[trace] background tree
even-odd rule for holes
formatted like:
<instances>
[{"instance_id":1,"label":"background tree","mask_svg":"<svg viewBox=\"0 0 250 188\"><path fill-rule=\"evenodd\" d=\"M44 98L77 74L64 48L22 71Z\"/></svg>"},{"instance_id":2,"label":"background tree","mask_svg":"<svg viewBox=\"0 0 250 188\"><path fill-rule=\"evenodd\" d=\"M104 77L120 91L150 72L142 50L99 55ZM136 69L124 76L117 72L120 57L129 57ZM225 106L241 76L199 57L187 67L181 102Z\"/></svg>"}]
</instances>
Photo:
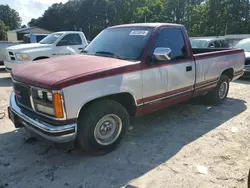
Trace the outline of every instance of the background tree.
<instances>
[{"instance_id":1,"label":"background tree","mask_svg":"<svg viewBox=\"0 0 250 188\"><path fill-rule=\"evenodd\" d=\"M52 31L69 30L82 30L87 36L90 39L94 38L100 31L108 26L120 24L140 22L162 22L177 23L185 25L188 31L190 36L214 36L228 34L238 34L250 32L250 25L249 21L250 11L249 13L250 4L249 0L165 0L80 0L71 0L64 4L54 4L47 9L41 17L37 19L33 19L29 22L29 26L38 26Z\"/></svg>"},{"instance_id":2,"label":"background tree","mask_svg":"<svg viewBox=\"0 0 250 188\"><path fill-rule=\"evenodd\" d=\"M8 28L1 19L0 22L0 40L7 40L7 36L6 31L7 33Z\"/></svg>"},{"instance_id":3,"label":"background tree","mask_svg":"<svg viewBox=\"0 0 250 188\"><path fill-rule=\"evenodd\" d=\"M4 23L5 25L9 27L10 31L11 30L15 29L20 28L21 24L21 19L18 12L16 10L12 9L7 5L0 5L0 18Z\"/></svg>"}]
</instances>

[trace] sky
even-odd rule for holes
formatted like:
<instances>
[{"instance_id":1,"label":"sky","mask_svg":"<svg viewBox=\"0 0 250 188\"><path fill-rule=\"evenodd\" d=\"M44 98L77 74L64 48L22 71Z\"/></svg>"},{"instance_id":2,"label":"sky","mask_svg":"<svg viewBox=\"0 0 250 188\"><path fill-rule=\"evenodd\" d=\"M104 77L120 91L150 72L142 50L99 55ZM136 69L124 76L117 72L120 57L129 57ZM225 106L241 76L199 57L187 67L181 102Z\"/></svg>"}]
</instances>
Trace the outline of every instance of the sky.
<instances>
[{"instance_id":1,"label":"sky","mask_svg":"<svg viewBox=\"0 0 250 188\"><path fill-rule=\"evenodd\" d=\"M54 3L60 3L60 2L64 3L68 1L69 0L0 0L0 4L9 5L9 6L17 11L22 19L22 26L23 24L27 25L29 21L33 18L37 18L40 17L47 8Z\"/></svg>"}]
</instances>

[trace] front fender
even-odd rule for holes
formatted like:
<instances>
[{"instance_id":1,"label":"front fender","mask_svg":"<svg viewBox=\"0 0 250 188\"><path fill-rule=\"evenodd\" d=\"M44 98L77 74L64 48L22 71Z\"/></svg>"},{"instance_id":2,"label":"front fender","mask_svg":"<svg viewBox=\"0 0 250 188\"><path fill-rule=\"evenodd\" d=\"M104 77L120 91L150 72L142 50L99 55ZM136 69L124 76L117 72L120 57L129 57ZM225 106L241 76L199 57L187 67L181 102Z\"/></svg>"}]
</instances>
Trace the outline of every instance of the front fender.
<instances>
[{"instance_id":1,"label":"front fender","mask_svg":"<svg viewBox=\"0 0 250 188\"><path fill-rule=\"evenodd\" d=\"M140 78L140 73L134 72L136 73L130 73L125 75L121 75L95 80L79 84L68 87L63 89L64 96L65 100L65 106L67 117L68 119L77 118L80 110L87 103L96 99L115 94L124 93L128 93L132 95L136 105L136 101L142 97L142 82ZM132 76L129 74L138 74L138 76Z\"/></svg>"}]
</instances>

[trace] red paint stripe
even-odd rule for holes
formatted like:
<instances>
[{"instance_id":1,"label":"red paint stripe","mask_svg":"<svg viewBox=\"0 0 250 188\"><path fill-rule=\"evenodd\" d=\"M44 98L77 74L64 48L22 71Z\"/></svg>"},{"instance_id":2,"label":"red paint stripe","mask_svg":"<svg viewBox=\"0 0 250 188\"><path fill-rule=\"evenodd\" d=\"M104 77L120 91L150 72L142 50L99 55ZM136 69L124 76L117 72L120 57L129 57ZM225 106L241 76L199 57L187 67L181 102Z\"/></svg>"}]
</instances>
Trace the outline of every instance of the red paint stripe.
<instances>
[{"instance_id":1,"label":"red paint stripe","mask_svg":"<svg viewBox=\"0 0 250 188\"><path fill-rule=\"evenodd\" d=\"M83 82L92 81L92 80L101 79L114 76L120 75L128 73L140 71L141 69L141 68L140 64L134 64L136 65L131 65L124 67L120 67L109 70L105 70L100 72L87 75L78 75L68 80L63 80L57 83L53 86L52 85L52 89L57 90L74 85L79 84Z\"/></svg>"},{"instance_id":2,"label":"red paint stripe","mask_svg":"<svg viewBox=\"0 0 250 188\"><path fill-rule=\"evenodd\" d=\"M211 84L210 84L206 86L196 89L194 93L194 96L199 96L205 93L213 90L217 85L217 83L213 83Z\"/></svg>"},{"instance_id":3,"label":"red paint stripe","mask_svg":"<svg viewBox=\"0 0 250 188\"><path fill-rule=\"evenodd\" d=\"M177 64L191 63L189 62L193 63L194 62L193 59L187 59L189 60L184 60L172 61L165 63L160 64L162 65L152 65L150 66L146 65L142 66L142 70L147 70L155 68L159 68L169 66L173 66Z\"/></svg>"},{"instance_id":4,"label":"red paint stripe","mask_svg":"<svg viewBox=\"0 0 250 188\"><path fill-rule=\"evenodd\" d=\"M139 116L151 113L155 111L157 111L161 109L166 108L168 107L176 104L187 100L191 98L193 93L191 92L193 91L186 93L169 99L169 100L164 101L160 101L157 103L150 104L137 107L137 110L136 115Z\"/></svg>"},{"instance_id":5,"label":"red paint stripe","mask_svg":"<svg viewBox=\"0 0 250 188\"><path fill-rule=\"evenodd\" d=\"M176 94L178 93L187 91L191 89L194 89L194 86L189 86L179 89L163 93L152 96L137 100L137 104L139 105L139 104L148 102L159 99L165 97L172 96L170 95Z\"/></svg>"},{"instance_id":6,"label":"red paint stripe","mask_svg":"<svg viewBox=\"0 0 250 188\"><path fill-rule=\"evenodd\" d=\"M212 79L200 82L195 84L195 87L199 87L203 85L205 85L211 82L214 82L219 80L219 78L216 78Z\"/></svg>"},{"instance_id":7,"label":"red paint stripe","mask_svg":"<svg viewBox=\"0 0 250 188\"><path fill-rule=\"evenodd\" d=\"M210 52L205 53L197 54L194 55L196 61L197 60L201 60L211 58L221 57L222 56L235 54L240 53L244 53L244 50L240 49L235 49L231 50L226 50L222 51Z\"/></svg>"}]
</instances>

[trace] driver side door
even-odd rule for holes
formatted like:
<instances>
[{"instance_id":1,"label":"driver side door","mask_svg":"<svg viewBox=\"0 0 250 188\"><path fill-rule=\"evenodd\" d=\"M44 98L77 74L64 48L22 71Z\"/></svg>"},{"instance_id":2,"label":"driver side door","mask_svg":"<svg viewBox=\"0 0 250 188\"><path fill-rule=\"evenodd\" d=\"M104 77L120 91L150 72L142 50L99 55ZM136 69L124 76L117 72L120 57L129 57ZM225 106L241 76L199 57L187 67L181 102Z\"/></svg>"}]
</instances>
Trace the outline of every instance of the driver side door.
<instances>
[{"instance_id":1,"label":"driver side door","mask_svg":"<svg viewBox=\"0 0 250 188\"><path fill-rule=\"evenodd\" d=\"M76 33L71 33L73 34L68 34L63 37L57 44L55 49L52 55L53 56L58 56L69 55L80 54L80 53L83 49L82 41L80 35Z\"/></svg>"}]
</instances>

